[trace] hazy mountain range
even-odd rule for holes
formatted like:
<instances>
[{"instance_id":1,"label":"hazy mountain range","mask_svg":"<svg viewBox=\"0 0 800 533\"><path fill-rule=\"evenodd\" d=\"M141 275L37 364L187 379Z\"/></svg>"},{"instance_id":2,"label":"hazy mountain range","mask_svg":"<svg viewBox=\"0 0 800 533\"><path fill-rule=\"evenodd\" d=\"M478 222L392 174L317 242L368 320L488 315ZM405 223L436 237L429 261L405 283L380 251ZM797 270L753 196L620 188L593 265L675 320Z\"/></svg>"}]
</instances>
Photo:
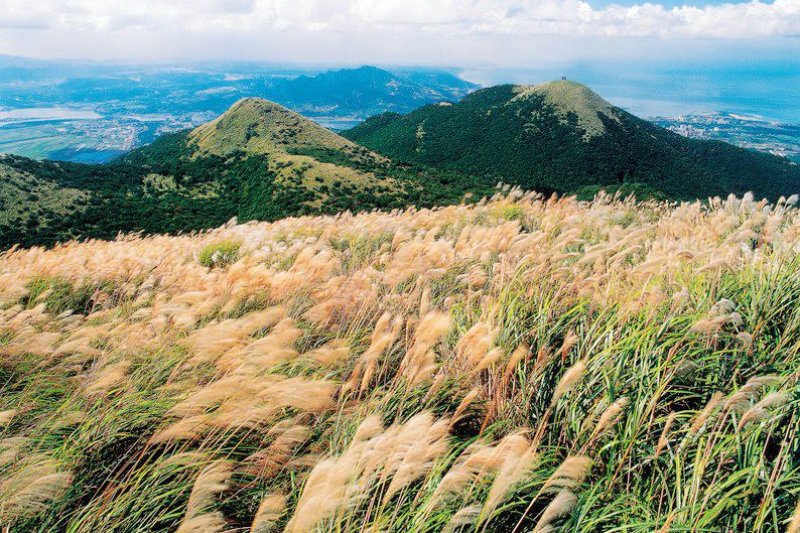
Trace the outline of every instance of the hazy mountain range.
<instances>
[{"instance_id":1,"label":"hazy mountain range","mask_svg":"<svg viewBox=\"0 0 800 533\"><path fill-rule=\"evenodd\" d=\"M254 64L206 64L187 67L55 63L0 57L0 151L37 158L82 162L104 162L152 140L161 134L196 126L213 119L241 98L255 96L269 99L299 112L328 127L347 128L374 114L386 111L407 112L427 103L456 100L478 87L447 71L418 69L389 71L371 67L329 71Z\"/></svg>"}]
</instances>

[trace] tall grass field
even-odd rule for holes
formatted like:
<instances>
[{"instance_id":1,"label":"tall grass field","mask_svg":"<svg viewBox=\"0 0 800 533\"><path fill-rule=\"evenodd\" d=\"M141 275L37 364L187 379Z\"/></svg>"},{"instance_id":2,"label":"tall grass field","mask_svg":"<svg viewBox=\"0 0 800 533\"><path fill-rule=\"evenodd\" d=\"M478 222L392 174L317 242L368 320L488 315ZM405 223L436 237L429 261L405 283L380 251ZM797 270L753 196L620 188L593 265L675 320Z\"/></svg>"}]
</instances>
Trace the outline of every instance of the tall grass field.
<instances>
[{"instance_id":1,"label":"tall grass field","mask_svg":"<svg viewBox=\"0 0 800 533\"><path fill-rule=\"evenodd\" d=\"M640 202L601 195L591 202L540 196L506 188L478 203L433 209L285 219L274 223L231 224L209 232L176 236L121 236L113 241L70 242L51 249L13 249L0 255L0 532L266 532L405 533L464 532L800 532L800 214L793 198L768 205L749 196L679 204Z\"/></svg>"}]
</instances>

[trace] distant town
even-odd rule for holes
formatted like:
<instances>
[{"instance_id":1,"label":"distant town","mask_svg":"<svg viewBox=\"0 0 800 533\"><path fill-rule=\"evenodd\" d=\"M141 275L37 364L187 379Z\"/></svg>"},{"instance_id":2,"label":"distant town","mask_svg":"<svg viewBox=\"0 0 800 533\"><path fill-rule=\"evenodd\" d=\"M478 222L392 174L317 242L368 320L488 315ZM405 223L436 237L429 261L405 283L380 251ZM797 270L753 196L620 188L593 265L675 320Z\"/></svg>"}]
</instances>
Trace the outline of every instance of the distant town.
<instances>
[{"instance_id":1,"label":"distant town","mask_svg":"<svg viewBox=\"0 0 800 533\"><path fill-rule=\"evenodd\" d=\"M782 123L768 120L761 117L727 113L710 113L708 114L696 114L673 117L655 117L651 119L655 123L685 137L726 141L741 147L770 153L800 162L800 125Z\"/></svg>"}]
</instances>

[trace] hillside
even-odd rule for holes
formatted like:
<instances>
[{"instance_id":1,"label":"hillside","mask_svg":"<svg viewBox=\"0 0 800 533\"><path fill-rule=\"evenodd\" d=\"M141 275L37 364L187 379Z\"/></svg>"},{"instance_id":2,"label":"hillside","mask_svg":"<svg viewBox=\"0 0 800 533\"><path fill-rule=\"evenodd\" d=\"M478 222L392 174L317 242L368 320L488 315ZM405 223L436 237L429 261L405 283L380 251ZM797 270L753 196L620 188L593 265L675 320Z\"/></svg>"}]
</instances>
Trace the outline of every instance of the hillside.
<instances>
[{"instance_id":1,"label":"hillside","mask_svg":"<svg viewBox=\"0 0 800 533\"><path fill-rule=\"evenodd\" d=\"M351 142L295 112L275 103L260 98L246 98L235 103L229 110L213 121L194 129L189 136L190 142L194 142L201 154L229 155L238 151L259 154L273 154L295 149L312 150L336 150L350 154L363 153L368 152Z\"/></svg>"},{"instance_id":2,"label":"hillside","mask_svg":"<svg viewBox=\"0 0 800 533\"><path fill-rule=\"evenodd\" d=\"M86 192L69 186L44 176L37 176L14 166L14 158L0 156L0 207L0 231L8 231L12 227L44 229L52 225L55 220L79 209L84 205L88 196Z\"/></svg>"},{"instance_id":3,"label":"hillside","mask_svg":"<svg viewBox=\"0 0 800 533\"><path fill-rule=\"evenodd\" d=\"M109 239L126 232L175 233L218 227L235 217L240 221L275 220L288 216L445 205L486 196L500 180L543 192L575 193L589 200L601 189L654 198L691 199L753 190L758 197L777 198L800 190L800 166L785 159L739 149L725 143L690 140L643 121L611 105L584 86L566 81L531 87L501 86L472 93L456 104L439 103L405 115L390 113L377 116L341 136L282 106L259 98L241 99L217 119L194 129L165 135L107 165L42 162L9 155L0 159L0 203L9 206L0 217L0 250L14 246L50 245L78 237Z\"/></svg>"},{"instance_id":4,"label":"hillside","mask_svg":"<svg viewBox=\"0 0 800 533\"><path fill-rule=\"evenodd\" d=\"M645 191L673 198L686 199L752 191L760 197L776 198L800 192L800 166L786 159L746 150L721 142L688 139L647 122L611 105L585 86L571 81L556 81L535 86L498 86L474 92L454 105L430 105L405 115L381 114L342 134L349 139L394 159L480 175L487 175L532 189L565 193L582 192L589 198L600 186Z\"/></svg>"},{"instance_id":5,"label":"hillside","mask_svg":"<svg viewBox=\"0 0 800 533\"><path fill-rule=\"evenodd\" d=\"M449 172L399 165L358 145L281 106L261 99L250 98L239 101L217 119L195 129L166 135L106 166L45 162L10 156L2 159L2 172L16 178L0 182L0 197L16 204L5 219L0 219L0 251L18 243L23 246L48 245L73 238L114 238L119 232L172 233L214 228L237 216L238 220L273 220L290 215L401 208L411 205L428 206L459 202L468 191L479 197L491 191L494 183Z\"/></svg>"},{"instance_id":6,"label":"hillside","mask_svg":"<svg viewBox=\"0 0 800 533\"><path fill-rule=\"evenodd\" d=\"M793 532L799 523L800 327L798 260L800 212L790 205L733 198L677 205L600 198L589 203L513 191L480 204L303 218L228 226L198 234L122 238L0 254L0 522L8 533L268 532L305 533L379 531L387 533L609 531Z\"/></svg>"}]
</instances>

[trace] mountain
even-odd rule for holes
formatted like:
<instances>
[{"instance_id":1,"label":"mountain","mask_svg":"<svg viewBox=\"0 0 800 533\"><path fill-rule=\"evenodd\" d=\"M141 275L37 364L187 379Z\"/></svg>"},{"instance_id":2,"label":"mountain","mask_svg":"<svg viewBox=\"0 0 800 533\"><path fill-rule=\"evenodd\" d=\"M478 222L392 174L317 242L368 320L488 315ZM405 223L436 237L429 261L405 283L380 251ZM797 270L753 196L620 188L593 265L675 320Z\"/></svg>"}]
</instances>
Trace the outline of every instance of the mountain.
<instances>
[{"instance_id":1,"label":"mountain","mask_svg":"<svg viewBox=\"0 0 800 533\"><path fill-rule=\"evenodd\" d=\"M354 154L358 152L368 153L350 141L295 112L275 103L259 98L246 98L237 102L227 111L216 119L193 130L189 136L189 141L195 143L200 152L206 154L227 155L239 151L262 154L274 154L295 149L331 149Z\"/></svg>"},{"instance_id":2,"label":"mountain","mask_svg":"<svg viewBox=\"0 0 800 533\"><path fill-rule=\"evenodd\" d=\"M401 206L394 196L403 192L406 185L380 171L389 165L389 160L361 147L295 112L272 102L257 98L247 98L238 102L217 119L178 136L184 150L176 158L210 170L204 180L215 181L213 172L220 171L222 175L235 176L234 183L229 185L236 191L241 185L236 214L241 219L273 219L292 214L376 207ZM122 159L123 164L156 170L163 162L172 160L177 155L161 155L159 143L137 150Z\"/></svg>"},{"instance_id":3,"label":"mountain","mask_svg":"<svg viewBox=\"0 0 800 533\"><path fill-rule=\"evenodd\" d=\"M363 66L355 69L330 70L313 76L303 75L277 84L267 91L268 97L302 113L315 114L352 115L365 118L372 114L388 111L409 112L427 103L458 100L478 87L449 73L438 71L419 72L407 71L396 74L373 66Z\"/></svg>"},{"instance_id":4,"label":"mountain","mask_svg":"<svg viewBox=\"0 0 800 533\"><path fill-rule=\"evenodd\" d=\"M490 193L492 183L457 173L397 164L276 103L249 97L238 102L214 121L191 130L164 135L153 143L133 151L111 164L95 165L34 160L17 156L0 156L0 201L10 206L0 218L0 250L13 245L46 245L74 238L114 238L119 232L172 233L218 227L233 217L243 220L273 220L294 215L400 208L410 205L429 206L458 202L467 191L480 195Z\"/></svg>"},{"instance_id":5,"label":"mountain","mask_svg":"<svg viewBox=\"0 0 800 533\"><path fill-rule=\"evenodd\" d=\"M438 69L432 69L408 68L406 69L393 69L392 74L399 78L415 84L427 87L437 88L438 92L449 97L450 100L457 100L480 88L480 86L467 81L446 70Z\"/></svg>"},{"instance_id":6,"label":"mountain","mask_svg":"<svg viewBox=\"0 0 800 533\"><path fill-rule=\"evenodd\" d=\"M774 198L800 191L800 166L786 159L739 148L723 142L688 139L632 115L612 105L585 86L571 81L556 81L534 86L503 85L476 91L457 103L428 105L408 114L386 113L371 118L355 128L342 132L343 136L393 159L479 175L486 175L528 188L549 192L579 192L590 195L600 187L619 188L683 199L752 191L759 196Z\"/></svg>"}]
</instances>

